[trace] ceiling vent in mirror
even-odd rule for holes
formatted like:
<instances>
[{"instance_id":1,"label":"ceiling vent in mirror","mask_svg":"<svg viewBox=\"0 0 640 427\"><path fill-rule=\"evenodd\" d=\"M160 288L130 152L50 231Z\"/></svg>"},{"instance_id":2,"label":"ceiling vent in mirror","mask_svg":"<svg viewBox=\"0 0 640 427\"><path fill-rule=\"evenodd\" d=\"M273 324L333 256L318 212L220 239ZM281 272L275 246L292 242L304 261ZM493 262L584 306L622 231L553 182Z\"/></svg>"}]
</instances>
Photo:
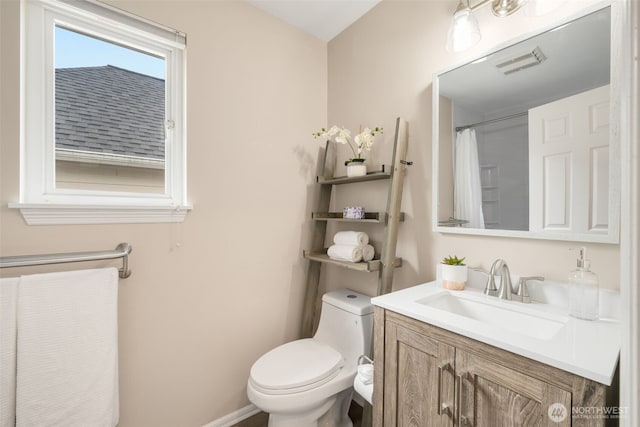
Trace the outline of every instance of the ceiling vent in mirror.
<instances>
[{"instance_id":1,"label":"ceiling vent in mirror","mask_svg":"<svg viewBox=\"0 0 640 427\"><path fill-rule=\"evenodd\" d=\"M514 73L540 64L547 59L538 46L531 51L523 54L521 54L495 65L499 70L506 75Z\"/></svg>"}]
</instances>

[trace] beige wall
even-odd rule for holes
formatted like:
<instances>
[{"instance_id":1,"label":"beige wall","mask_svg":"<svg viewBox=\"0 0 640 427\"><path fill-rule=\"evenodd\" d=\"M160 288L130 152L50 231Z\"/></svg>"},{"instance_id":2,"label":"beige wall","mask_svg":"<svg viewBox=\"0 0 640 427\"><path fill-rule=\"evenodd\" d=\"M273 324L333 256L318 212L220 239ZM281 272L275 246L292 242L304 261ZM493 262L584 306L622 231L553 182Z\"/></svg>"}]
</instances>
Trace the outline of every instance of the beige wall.
<instances>
[{"instance_id":1,"label":"beige wall","mask_svg":"<svg viewBox=\"0 0 640 427\"><path fill-rule=\"evenodd\" d=\"M505 257L515 274L540 274L562 281L574 264L567 250L572 243L443 235L431 232L431 74L507 39L545 24L550 17L528 18L520 14L501 20L491 17L486 8L478 13L484 39L475 50L453 56L443 51L448 23L458 1L385 1L327 45L240 1L111 1L119 7L188 33L188 123L189 198L195 207L183 224L76 226L26 226L19 213L5 207L18 198L19 137L18 0L0 0L0 251L1 255L108 249L125 240L133 244L132 277L120 283L120 337L121 427L200 426L246 405L245 383L251 363L262 353L280 343L295 338L299 330L306 264L299 256L308 243L317 144L309 134L325 124L383 126L387 130L370 155L371 164L389 163L395 118L400 115L410 121L409 159L415 161L407 176L403 206L408 219L401 227L398 253L406 262L397 272L395 289L433 279L436 260L450 253L468 257L470 264L487 268L495 257ZM373 183L341 190L335 203L336 210L347 204L361 204L371 211L385 209L385 183ZM618 246L588 245L603 287L618 289ZM326 288L346 286L372 294L378 275L325 269ZM68 268L57 267L3 271L3 275ZM560 10L560 14L572 13L587 2L574 1ZM379 247L380 233L366 227Z\"/></svg>"},{"instance_id":2,"label":"beige wall","mask_svg":"<svg viewBox=\"0 0 640 427\"><path fill-rule=\"evenodd\" d=\"M398 255L404 258L404 265L395 275L394 288L400 289L435 278L435 263L446 255L465 256L469 264L489 268L493 259L504 257L515 275L543 275L550 279L566 281L568 271L575 267L575 256L568 253L568 248L579 244L572 242L558 242L538 240L479 237L440 234L432 231L431 199L432 79L433 74L513 38L532 31L562 16L567 16L594 2L589 0L571 0L552 15L530 18L521 12L501 19L493 17L487 6L477 12L483 38L478 46L466 52L451 54L444 49L450 19L458 0L411 1L385 0L328 44L329 80L329 125L338 124L357 129L358 124L382 125L386 130L382 144L377 144L371 157L374 164L390 162L394 120L399 115L410 121L409 159L414 162L407 175L402 209L407 213L407 220L400 228ZM593 270L599 275L602 287L619 290L619 245L588 244ZM347 285L363 292L373 293L377 279L374 275L364 278L356 273L332 271L326 273L327 289ZM385 208L383 202L368 190L341 188L336 201L336 209L359 202L370 210Z\"/></svg>"},{"instance_id":3,"label":"beige wall","mask_svg":"<svg viewBox=\"0 0 640 427\"><path fill-rule=\"evenodd\" d=\"M251 364L266 351L299 335L306 264L300 255L308 243L310 187L314 177L317 146L310 133L326 123L327 87L326 44L241 1L114 1L119 7L188 33L188 193L194 208L183 224L102 225L98 226L27 226L18 212L7 209L7 203L18 199L19 159L19 67L18 37L19 9L17 0L0 0L0 130L0 254L5 255L110 249L123 240L133 244L132 277L120 283L119 314L121 427L198 427L247 405L245 386ZM2 275L70 268L58 267L3 270ZM109 262L83 265L119 265Z\"/></svg>"}]
</instances>

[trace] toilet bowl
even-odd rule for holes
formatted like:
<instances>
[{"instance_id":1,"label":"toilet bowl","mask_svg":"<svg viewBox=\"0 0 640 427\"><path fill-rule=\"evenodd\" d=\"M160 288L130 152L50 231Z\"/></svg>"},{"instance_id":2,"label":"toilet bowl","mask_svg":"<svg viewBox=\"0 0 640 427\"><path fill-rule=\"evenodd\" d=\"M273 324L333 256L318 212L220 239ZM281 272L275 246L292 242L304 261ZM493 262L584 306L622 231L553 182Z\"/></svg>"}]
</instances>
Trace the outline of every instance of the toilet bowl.
<instances>
[{"instance_id":1,"label":"toilet bowl","mask_svg":"<svg viewBox=\"0 0 640 427\"><path fill-rule=\"evenodd\" d=\"M368 296L346 289L329 292L323 295L319 326L313 338L302 339L284 344L264 354L252 366L247 386L247 397L256 407L269 414L269 427L353 427L347 413L350 405L358 356L369 353L373 320L373 309Z\"/></svg>"}]
</instances>

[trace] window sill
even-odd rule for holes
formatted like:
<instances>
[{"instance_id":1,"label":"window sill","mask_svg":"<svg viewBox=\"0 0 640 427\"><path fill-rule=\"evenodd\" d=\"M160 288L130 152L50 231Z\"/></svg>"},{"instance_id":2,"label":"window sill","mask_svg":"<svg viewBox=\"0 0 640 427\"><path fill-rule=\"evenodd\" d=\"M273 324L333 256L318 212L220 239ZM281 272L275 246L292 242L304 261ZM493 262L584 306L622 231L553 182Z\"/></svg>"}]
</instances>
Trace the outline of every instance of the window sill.
<instances>
[{"instance_id":1,"label":"window sill","mask_svg":"<svg viewBox=\"0 0 640 427\"><path fill-rule=\"evenodd\" d=\"M24 203L9 203L8 208L19 209L28 225L69 225L92 224L121 224L144 223L176 223L183 222L187 214L192 208L191 206L170 207L158 206L127 206L105 205L59 205Z\"/></svg>"}]
</instances>

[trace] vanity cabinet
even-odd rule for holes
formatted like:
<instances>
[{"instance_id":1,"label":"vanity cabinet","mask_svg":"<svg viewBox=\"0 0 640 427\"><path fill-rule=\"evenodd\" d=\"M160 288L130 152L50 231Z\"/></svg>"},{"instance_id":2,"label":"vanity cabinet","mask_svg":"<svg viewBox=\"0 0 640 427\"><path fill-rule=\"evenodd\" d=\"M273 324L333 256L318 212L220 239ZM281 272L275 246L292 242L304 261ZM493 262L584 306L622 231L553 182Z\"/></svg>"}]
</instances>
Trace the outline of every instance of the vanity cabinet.
<instances>
[{"instance_id":1,"label":"vanity cabinet","mask_svg":"<svg viewBox=\"0 0 640 427\"><path fill-rule=\"evenodd\" d=\"M617 425L617 421L584 413L599 408L617 406L616 386L609 387L544 364L407 317L393 312L376 307L374 347L375 362L373 426L378 427L440 426L481 427L526 426L588 426ZM577 415L572 418L572 407L577 409Z\"/></svg>"}]
</instances>

